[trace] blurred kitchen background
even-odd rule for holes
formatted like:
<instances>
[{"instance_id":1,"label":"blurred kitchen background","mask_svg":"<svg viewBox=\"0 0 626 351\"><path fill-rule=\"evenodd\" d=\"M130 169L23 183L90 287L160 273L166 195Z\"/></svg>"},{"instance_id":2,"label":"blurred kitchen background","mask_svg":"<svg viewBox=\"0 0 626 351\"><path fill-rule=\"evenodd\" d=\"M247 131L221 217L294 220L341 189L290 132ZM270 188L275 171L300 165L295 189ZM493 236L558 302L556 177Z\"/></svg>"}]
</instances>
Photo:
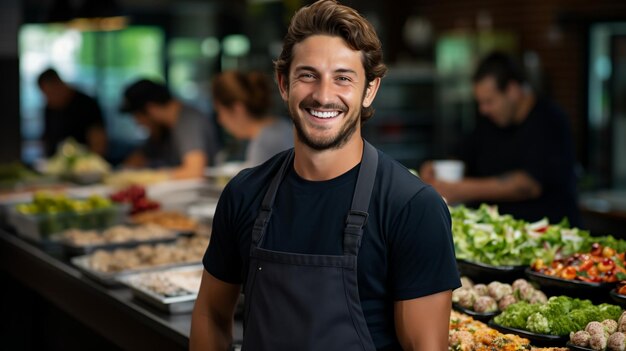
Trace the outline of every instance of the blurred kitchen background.
<instances>
[{"instance_id":1,"label":"blurred kitchen background","mask_svg":"<svg viewBox=\"0 0 626 351\"><path fill-rule=\"evenodd\" d=\"M570 117L579 165L579 188L589 227L605 232L626 222L626 0L536 0L514 1L474 0L356 1L341 2L357 9L374 24L382 40L389 72L375 102L376 116L363 127L366 138L409 168L418 168L423 159L446 158L475 123L476 108L471 89L471 76L479 57L494 49L510 52L520 59L535 88L558 103ZM30 164L42 155L38 141L43 129L43 98L37 87L37 75L47 67L54 66L65 80L97 98L102 107L111 144L108 160L115 164L145 137L130 118L118 112L123 87L140 76L164 79L177 96L212 114L209 84L214 74L226 69L258 69L271 73L273 59L278 55L288 22L294 11L310 1L292 0L0 0L0 61L2 126L0 130L0 163L19 161ZM285 110L276 91L276 112L285 115Z\"/></svg>"}]
</instances>

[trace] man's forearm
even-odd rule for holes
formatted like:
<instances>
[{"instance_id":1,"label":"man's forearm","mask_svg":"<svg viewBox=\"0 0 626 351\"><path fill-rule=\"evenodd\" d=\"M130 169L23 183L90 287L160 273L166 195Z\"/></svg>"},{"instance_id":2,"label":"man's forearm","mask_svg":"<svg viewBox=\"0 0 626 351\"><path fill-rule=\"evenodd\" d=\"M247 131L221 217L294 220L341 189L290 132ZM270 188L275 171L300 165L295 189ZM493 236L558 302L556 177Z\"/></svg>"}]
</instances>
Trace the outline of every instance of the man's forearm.
<instances>
[{"instance_id":1,"label":"man's forearm","mask_svg":"<svg viewBox=\"0 0 626 351\"><path fill-rule=\"evenodd\" d=\"M450 191L455 193L453 195L457 202L462 202L478 200L489 201L520 201L536 197L541 194L541 189L540 185L526 174L521 172L513 172L496 177L476 178L467 178L455 185Z\"/></svg>"},{"instance_id":2,"label":"man's forearm","mask_svg":"<svg viewBox=\"0 0 626 351\"><path fill-rule=\"evenodd\" d=\"M232 321L225 321L218 323L211 317L194 312L192 316L192 323L190 335L190 351L197 351L206 350L227 351L232 343Z\"/></svg>"}]
</instances>

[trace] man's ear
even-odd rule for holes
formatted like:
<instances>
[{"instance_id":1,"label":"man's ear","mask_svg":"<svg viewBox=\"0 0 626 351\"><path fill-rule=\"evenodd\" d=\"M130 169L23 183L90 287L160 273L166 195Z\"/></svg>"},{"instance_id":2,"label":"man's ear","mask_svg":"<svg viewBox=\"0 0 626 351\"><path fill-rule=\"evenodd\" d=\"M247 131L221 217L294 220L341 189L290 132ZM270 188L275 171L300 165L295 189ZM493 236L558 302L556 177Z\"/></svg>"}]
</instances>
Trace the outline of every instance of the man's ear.
<instances>
[{"instance_id":1,"label":"man's ear","mask_svg":"<svg viewBox=\"0 0 626 351\"><path fill-rule=\"evenodd\" d=\"M372 80L374 81L369 82L368 86L366 89L363 101L362 106L366 108L370 106L372 103L375 97L380 86L381 78L379 77Z\"/></svg>"},{"instance_id":2,"label":"man's ear","mask_svg":"<svg viewBox=\"0 0 626 351\"><path fill-rule=\"evenodd\" d=\"M284 101L288 101L288 89L289 91L288 84L288 78L284 75L280 73L277 73L276 76L278 86L281 96Z\"/></svg>"}]
</instances>

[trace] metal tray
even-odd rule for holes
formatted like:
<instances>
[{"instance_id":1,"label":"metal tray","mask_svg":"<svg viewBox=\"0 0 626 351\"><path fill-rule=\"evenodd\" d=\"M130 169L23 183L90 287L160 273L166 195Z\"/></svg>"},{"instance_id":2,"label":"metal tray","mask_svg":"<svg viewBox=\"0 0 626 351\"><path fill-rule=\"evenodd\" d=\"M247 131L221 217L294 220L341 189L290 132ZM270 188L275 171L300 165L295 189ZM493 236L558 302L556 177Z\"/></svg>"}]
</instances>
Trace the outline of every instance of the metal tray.
<instances>
[{"instance_id":1,"label":"metal tray","mask_svg":"<svg viewBox=\"0 0 626 351\"><path fill-rule=\"evenodd\" d=\"M193 262L169 264L157 266L140 268L141 269L128 270L111 273L107 273L96 271L90 268L88 264L89 256L91 255L85 255L81 256L77 256L70 259L71 263L87 276L104 285L111 287L119 286L121 285L119 279L124 276L133 274L160 270L169 268L182 267L197 265L199 262Z\"/></svg>"},{"instance_id":2,"label":"metal tray","mask_svg":"<svg viewBox=\"0 0 626 351\"><path fill-rule=\"evenodd\" d=\"M54 215L46 214L29 215L18 212L14 206L9 207L8 219L9 223L16 229L17 234L36 242L42 242L49 241L51 235L60 231L71 228L92 229L106 228L123 222L128 211L128 205L122 204L113 204L111 208L95 209L85 213L59 213Z\"/></svg>"},{"instance_id":3,"label":"metal tray","mask_svg":"<svg viewBox=\"0 0 626 351\"><path fill-rule=\"evenodd\" d=\"M197 293L192 293L184 295L171 297L167 297L157 293L138 284L134 280L145 274L152 273L179 272L194 271L198 270L201 271L204 269L202 265L190 266L158 270L152 271L125 275L118 278L119 281L130 288L133 294L137 299L142 300L161 310L172 314L185 313L191 312L194 306L197 297Z\"/></svg>"},{"instance_id":4,"label":"metal tray","mask_svg":"<svg viewBox=\"0 0 626 351\"><path fill-rule=\"evenodd\" d=\"M122 248L133 248L143 244L154 245L164 243L173 243L184 234L175 231L171 231L171 237L163 237L144 240L133 240L122 242L107 243L90 245L75 245L66 241L58 234L51 236L51 241L59 244L67 255L70 256L86 255L92 253L97 250L105 250L110 251Z\"/></svg>"}]
</instances>

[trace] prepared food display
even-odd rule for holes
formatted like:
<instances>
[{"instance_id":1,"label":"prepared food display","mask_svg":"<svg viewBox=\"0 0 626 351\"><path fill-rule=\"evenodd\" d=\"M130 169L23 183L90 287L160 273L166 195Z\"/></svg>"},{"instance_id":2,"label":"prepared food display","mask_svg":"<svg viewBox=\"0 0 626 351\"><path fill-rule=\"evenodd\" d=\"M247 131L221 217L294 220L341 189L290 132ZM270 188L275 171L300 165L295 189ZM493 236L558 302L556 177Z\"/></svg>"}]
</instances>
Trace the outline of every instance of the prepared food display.
<instances>
[{"instance_id":1,"label":"prepared food display","mask_svg":"<svg viewBox=\"0 0 626 351\"><path fill-rule=\"evenodd\" d=\"M570 333L568 347L579 350L590 350L601 351L605 350L614 351L622 351L626 349L626 317L626 313L623 313L618 320L608 319L601 321L593 321L588 323L583 329Z\"/></svg>"},{"instance_id":2,"label":"prepared food display","mask_svg":"<svg viewBox=\"0 0 626 351\"><path fill-rule=\"evenodd\" d=\"M448 351L520 351L524 350L545 351L567 351L567 348L540 348L531 346L530 340L514 334L504 334L469 316L458 312L452 311L450 318Z\"/></svg>"},{"instance_id":3,"label":"prepared food display","mask_svg":"<svg viewBox=\"0 0 626 351\"><path fill-rule=\"evenodd\" d=\"M126 283L131 285L136 288L146 290L163 298L186 296L196 296L199 290L203 269L201 266L188 269L182 269L152 272L139 273L125 279Z\"/></svg>"},{"instance_id":4,"label":"prepared food display","mask_svg":"<svg viewBox=\"0 0 626 351\"><path fill-rule=\"evenodd\" d=\"M483 205L479 209L474 210L459 206L451 208L452 226L456 257L460 259L495 266L529 266L535 259L541 259L546 263L579 252L590 251L593 244L598 243L603 246L608 246L619 252L624 252L626 248L626 241L616 239L612 236L592 237L589 232L575 228L570 228L566 221L556 224L549 224L546 219L533 223L514 219L511 215L500 215L496 207Z\"/></svg>"},{"instance_id":5,"label":"prepared food display","mask_svg":"<svg viewBox=\"0 0 626 351\"><path fill-rule=\"evenodd\" d=\"M614 249L608 246L603 246L598 243L594 243L590 251L582 253L576 253L567 257L553 260L551 263L547 263L540 259L535 260L531 266L533 271L549 276L567 280L575 280L590 283L614 283L620 280L626 279L626 270L624 267L624 252L619 253Z\"/></svg>"},{"instance_id":6,"label":"prepared food display","mask_svg":"<svg viewBox=\"0 0 626 351\"><path fill-rule=\"evenodd\" d=\"M510 305L500 314L493 319L494 324L505 327L529 332L540 335L567 336L571 333L583 329L589 322L596 321L600 322L609 319L617 321L623 310L618 306L605 303L594 305L591 301L563 296L553 296L544 304L533 304L523 301Z\"/></svg>"},{"instance_id":7,"label":"prepared food display","mask_svg":"<svg viewBox=\"0 0 626 351\"><path fill-rule=\"evenodd\" d=\"M141 245L135 248L129 249L117 249L112 251L98 250L89 255L76 258L74 262L81 262L82 268L88 269L92 272L105 273L117 273L152 268L169 265L197 263L201 262L203 256L208 244L208 238L204 237L195 237L185 238L183 237L176 240L174 244Z\"/></svg>"},{"instance_id":8,"label":"prepared food display","mask_svg":"<svg viewBox=\"0 0 626 351\"><path fill-rule=\"evenodd\" d=\"M121 188L133 185L142 185L144 186L159 183L168 180L169 176L166 172L158 170L122 170L108 175L104 179L104 183L115 188Z\"/></svg>"},{"instance_id":9,"label":"prepared food display","mask_svg":"<svg viewBox=\"0 0 626 351\"><path fill-rule=\"evenodd\" d=\"M146 196L146 192L144 187L137 185L132 185L110 195L111 200L118 203L125 203L130 205L130 210L129 214L134 215L143 212L160 209L160 203L150 199Z\"/></svg>"},{"instance_id":10,"label":"prepared food display","mask_svg":"<svg viewBox=\"0 0 626 351\"><path fill-rule=\"evenodd\" d=\"M155 224L146 224L144 225L131 226L125 225L117 225L105 230L100 231L96 230L92 230L70 229L65 231L58 236L58 240L62 241L63 243L75 246L95 246L109 244L146 241L156 239L173 238L177 237L177 233Z\"/></svg>"},{"instance_id":11,"label":"prepared food display","mask_svg":"<svg viewBox=\"0 0 626 351\"><path fill-rule=\"evenodd\" d=\"M92 195L85 199L70 198L65 195L45 192L38 192L34 194L31 202L18 204L11 208L10 219L11 223L20 234L35 239L47 239L51 234L55 234L70 228L90 229L99 228L105 228L119 223L125 218L126 206L114 204L107 198L97 195Z\"/></svg>"},{"instance_id":12,"label":"prepared food display","mask_svg":"<svg viewBox=\"0 0 626 351\"><path fill-rule=\"evenodd\" d=\"M455 308L478 319L489 319L505 309L510 305L521 301L525 301L531 303L545 303L547 299L546 295L524 279L519 279L510 284L503 283L496 281L487 284L474 284L468 277L462 277L463 286L453 291L452 300Z\"/></svg>"},{"instance_id":13,"label":"prepared food display","mask_svg":"<svg viewBox=\"0 0 626 351\"><path fill-rule=\"evenodd\" d=\"M122 276L117 279L130 288L135 298L142 300L168 313L187 313L192 311L199 290L202 274L204 270L202 265L171 268L165 270L137 273Z\"/></svg>"},{"instance_id":14,"label":"prepared food display","mask_svg":"<svg viewBox=\"0 0 626 351\"><path fill-rule=\"evenodd\" d=\"M99 182L111 169L110 165L100 156L87 150L85 146L78 143L73 139L69 138L60 144L57 151L47 162L43 171L47 174L58 176L83 184Z\"/></svg>"},{"instance_id":15,"label":"prepared food display","mask_svg":"<svg viewBox=\"0 0 626 351\"><path fill-rule=\"evenodd\" d=\"M156 224L169 229L184 232L193 232L197 229L198 225L197 221L177 211L162 211L158 210L156 211L150 211L137 214L131 217L132 222L138 224L145 224L149 223Z\"/></svg>"}]
</instances>

